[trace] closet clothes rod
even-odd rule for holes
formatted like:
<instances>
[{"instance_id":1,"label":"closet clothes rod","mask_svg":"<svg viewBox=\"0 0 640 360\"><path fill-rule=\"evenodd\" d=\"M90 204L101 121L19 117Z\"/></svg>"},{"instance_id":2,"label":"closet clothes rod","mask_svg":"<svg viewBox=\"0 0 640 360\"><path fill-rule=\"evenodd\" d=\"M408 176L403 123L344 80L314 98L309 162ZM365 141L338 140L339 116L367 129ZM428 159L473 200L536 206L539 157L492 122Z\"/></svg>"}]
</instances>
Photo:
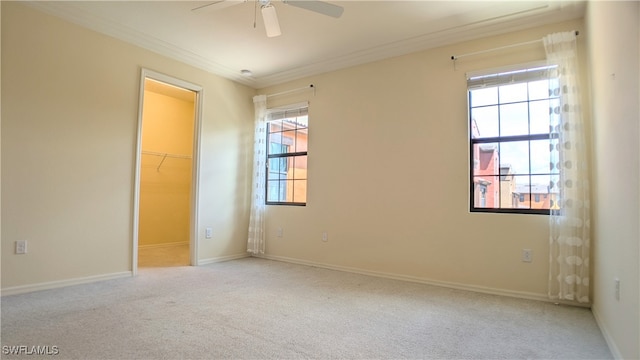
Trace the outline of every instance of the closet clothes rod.
<instances>
[{"instance_id":1,"label":"closet clothes rod","mask_svg":"<svg viewBox=\"0 0 640 360\"><path fill-rule=\"evenodd\" d=\"M192 157L187 155L183 155L166 153L155 152L147 151L142 151L142 154L149 155L157 156L161 156L162 158L156 169L158 171L166 159L168 157L182 159L191 159Z\"/></svg>"},{"instance_id":2,"label":"closet clothes rod","mask_svg":"<svg viewBox=\"0 0 640 360\"><path fill-rule=\"evenodd\" d=\"M156 152L146 151L142 151L142 154L149 155L161 156L166 157L177 158L186 159L190 159L193 157L186 155L175 154L167 153Z\"/></svg>"},{"instance_id":3,"label":"closet clothes rod","mask_svg":"<svg viewBox=\"0 0 640 360\"><path fill-rule=\"evenodd\" d=\"M458 55L453 55L451 56L451 60L455 61L463 57L465 57L482 54L486 53L505 49L522 46L532 44L538 43L544 41L541 39L536 39L538 40L534 40L515 44L508 45L500 47L474 52ZM575 36L579 35L579 31L575 31Z\"/></svg>"}]
</instances>

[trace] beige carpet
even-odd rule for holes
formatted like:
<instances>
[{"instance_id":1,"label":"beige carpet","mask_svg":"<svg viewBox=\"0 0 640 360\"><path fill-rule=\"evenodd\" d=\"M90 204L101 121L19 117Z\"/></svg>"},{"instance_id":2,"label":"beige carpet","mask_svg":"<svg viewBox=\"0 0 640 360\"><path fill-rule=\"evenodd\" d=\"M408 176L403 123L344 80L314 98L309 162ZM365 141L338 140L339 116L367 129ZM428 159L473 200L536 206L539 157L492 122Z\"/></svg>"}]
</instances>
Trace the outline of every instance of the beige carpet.
<instances>
[{"instance_id":1,"label":"beige carpet","mask_svg":"<svg viewBox=\"0 0 640 360\"><path fill-rule=\"evenodd\" d=\"M2 298L2 346L55 346L59 353L54 359L439 359L610 359L611 355L589 309L488 295L253 258L248 258L198 267L142 268L137 277L107 281ZM44 358L31 355L22 358ZM4 354L3 359L15 358Z\"/></svg>"}]
</instances>

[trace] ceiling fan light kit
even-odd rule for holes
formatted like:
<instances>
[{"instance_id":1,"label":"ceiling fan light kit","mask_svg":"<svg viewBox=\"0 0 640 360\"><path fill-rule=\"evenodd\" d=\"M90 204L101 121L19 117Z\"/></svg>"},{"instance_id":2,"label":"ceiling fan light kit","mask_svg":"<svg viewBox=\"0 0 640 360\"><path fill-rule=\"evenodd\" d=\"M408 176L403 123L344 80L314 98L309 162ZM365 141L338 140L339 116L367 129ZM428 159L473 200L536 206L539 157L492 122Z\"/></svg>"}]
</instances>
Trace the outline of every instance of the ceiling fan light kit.
<instances>
[{"instance_id":1,"label":"ceiling fan light kit","mask_svg":"<svg viewBox=\"0 0 640 360\"><path fill-rule=\"evenodd\" d=\"M261 6L261 11L266 32L267 37L276 37L281 35L281 32L277 15L275 7L272 4L268 3Z\"/></svg>"},{"instance_id":2,"label":"ceiling fan light kit","mask_svg":"<svg viewBox=\"0 0 640 360\"><path fill-rule=\"evenodd\" d=\"M344 10L342 6L337 5L318 0L281 0L284 4L303 9L317 13L335 18L341 17ZM255 8L254 15L257 15L257 9L259 5L265 27L267 37L276 37L282 35L275 7L270 0L253 0L255 4ZM222 9L234 5L245 3L249 0L217 0L210 3L191 9L193 11L211 10ZM254 17L254 29L256 26L256 22Z\"/></svg>"}]
</instances>

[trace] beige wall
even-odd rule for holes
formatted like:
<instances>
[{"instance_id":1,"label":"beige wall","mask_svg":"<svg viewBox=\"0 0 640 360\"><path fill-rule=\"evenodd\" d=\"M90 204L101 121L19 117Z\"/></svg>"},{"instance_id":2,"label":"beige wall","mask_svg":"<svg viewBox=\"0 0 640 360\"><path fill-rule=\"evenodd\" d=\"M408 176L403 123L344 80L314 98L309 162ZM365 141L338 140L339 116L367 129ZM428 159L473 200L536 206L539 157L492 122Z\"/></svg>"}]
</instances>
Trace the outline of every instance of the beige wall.
<instances>
[{"instance_id":1,"label":"beige wall","mask_svg":"<svg viewBox=\"0 0 640 360\"><path fill-rule=\"evenodd\" d=\"M191 203L192 169L192 159L187 157L192 157L193 148L195 105L195 92L183 92L191 96L185 100L179 97L147 90L155 84L147 80L145 84L143 122L142 120L142 152L140 168L140 188L139 233L138 246L183 243L189 243ZM155 154L169 154L168 158Z\"/></svg>"},{"instance_id":2,"label":"beige wall","mask_svg":"<svg viewBox=\"0 0 640 360\"><path fill-rule=\"evenodd\" d=\"M589 45L593 118L593 211L594 263L595 269L593 311L615 355L620 358L631 359L640 359L640 267L639 263L640 221L639 199L640 195L640 126L640 94L639 90L640 76L640 6L638 2L590 2L588 8L586 20ZM614 278L620 279L620 299L616 300L614 293Z\"/></svg>"},{"instance_id":3,"label":"beige wall","mask_svg":"<svg viewBox=\"0 0 640 360\"><path fill-rule=\"evenodd\" d=\"M464 72L544 59L543 47L536 45L462 59L454 67L449 56L535 39L554 31L582 30L582 22L569 22L450 46L341 70L261 90L267 94L315 83L316 91L269 99L271 106L310 100L310 119L308 205L304 207L269 206L267 212L267 256L289 260L540 298L546 297L548 219L543 216L468 213L468 139ZM19 4L2 2L2 114L1 140L2 152L2 289L131 271L133 182L140 68L145 67L204 86L204 97L201 149L198 245L201 262L245 254L253 111L251 100L254 90L155 54L37 12ZM640 358L639 337L639 173L638 19L640 15L638 3L593 3L589 6L586 31L579 38L579 47L585 50L588 41L591 65L593 125L594 259L594 311L616 355L626 358ZM14 240L29 240L29 254L14 255ZM611 289L614 276L621 279L621 300L614 300ZM533 249L533 263L520 262L521 249ZM204 239L203 228L213 226L214 239ZM320 240L323 230L329 234L327 243ZM284 228L283 237L276 237L278 227Z\"/></svg>"},{"instance_id":4,"label":"beige wall","mask_svg":"<svg viewBox=\"0 0 640 360\"><path fill-rule=\"evenodd\" d=\"M132 215L138 104L141 68L148 68L202 86L204 93L201 142L198 246L200 263L246 254L246 238L248 222L249 154L253 123L252 89L150 52L35 11L19 3L2 2L2 220L2 289L126 273L132 270ZM14 240L28 240L29 254L14 255ZM204 229L207 225L214 229L213 239L204 239Z\"/></svg>"},{"instance_id":5,"label":"beige wall","mask_svg":"<svg viewBox=\"0 0 640 360\"><path fill-rule=\"evenodd\" d=\"M541 38L551 32L583 29L581 20L435 49L354 67L264 89L259 93L273 93L314 83L317 91L269 99L269 107L309 99L309 115L308 203L306 207L268 206L266 256L300 262L434 282L500 293L546 299L548 270L548 217L536 215L469 213L469 163L467 105L465 72L546 59L541 44L460 59L455 68L450 56ZM533 263L521 262L522 249L533 249ZM322 231L328 232L328 242L321 241ZM276 237L278 227L283 227L283 237Z\"/></svg>"}]
</instances>

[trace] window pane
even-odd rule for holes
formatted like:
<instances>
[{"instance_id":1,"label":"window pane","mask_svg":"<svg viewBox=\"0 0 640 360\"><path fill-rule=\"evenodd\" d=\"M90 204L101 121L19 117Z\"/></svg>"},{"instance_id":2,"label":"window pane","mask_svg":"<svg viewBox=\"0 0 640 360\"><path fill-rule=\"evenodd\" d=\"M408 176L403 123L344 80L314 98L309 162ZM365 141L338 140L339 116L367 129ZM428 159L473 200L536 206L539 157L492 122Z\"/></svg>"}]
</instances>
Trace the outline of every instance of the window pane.
<instances>
[{"instance_id":1,"label":"window pane","mask_svg":"<svg viewBox=\"0 0 640 360\"><path fill-rule=\"evenodd\" d=\"M273 158L268 160L269 162L268 180L277 180L286 178L287 168L286 158Z\"/></svg>"},{"instance_id":2,"label":"window pane","mask_svg":"<svg viewBox=\"0 0 640 360\"><path fill-rule=\"evenodd\" d=\"M475 144L473 148L473 158L474 168L473 175L478 175L482 176L489 175L493 176L500 174L498 163L498 143L486 143L484 144Z\"/></svg>"},{"instance_id":3,"label":"window pane","mask_svg":"<svg viewBox=\"0 0 640 360\"><path fill-rule=\"evenodd\" d=\"M307 128L308 126L308 116L302 116L295 118L295 122L297 123L297 128Z\"/></svg>"},{"instance_id":4,"label":"window pane","mask_svg":"<svg viewBox=\"0 0 640 360\"><path fill-rule=\"evenodd\" d=\"M267 183L268 188L267 191L267 202L281 202L286 201L287 184L287 180L269 180Z\"/></svg>"},{"instance_id":5,"label":"window pane","mask_svg":"<svg viewBox=\"0 0 640 360\"><path fill-rule=\"evenodd\" d=\"M514 185L515 190L513 194L514 204L514 208L523 209L530 209L531 196L530 191L530 183L529 176L514 176L515 186Z\"/></svg>"},{"instance_id":6,"label":"window pane","mask_svg":"<svg viewBox=\"0 0 640 360\"><path fill-rule=\"evenodd\" d=\"M306 129L298 129L296 132L295 148L295 152L306 152L307 150L308 129L304 128Z\"/></svg>"},{"instance_id":7,"label":"window pane","mask_svg":"<svg viewBox=\"0 0 640 360\"><path fill-rule=\"evenodd\" d=\"M293 202L302 203L306 203L306 196L307 180L294 180L293 183Z\"/></svg>"},{"instance_id":8,"label":"window pane","mask_svg":"<svg viewBox=\"0 0 640 360\"><path fill-rule=\"evenodd\" d=\"M474 176L473 181L473 190L474 206L480 208L499 208L499 176Z\"/></svg>"},{"instance_id":9,"label":"window pane","mask_svg":"<svg viewBox=\"0 0 640 360\"><path fill-rule=\"evenodd\" d=\"M287 147L283 150L283 153L287 153L292 152L295 148L295 138L296 130L286 130L288 131L284 131L281 133L282 137L281 140L282 144Z\"/></svg>"},{"instance_id":10,"label":"window pane","mask_svg":"<svg viewBox=\"0 0 640 360\"><path fill-rule=\"evenodd\" d=\"M527 102L519 103L500 106L500 136L527 135L529 126L528 123L528 113Z\"/></svg>"},{"instance_id":11,"label":"window pane","mask_svg":"<svg viewBox=\"0 0 640 360\"><path fill-rule=\"evenodd\" d=\"M475 107L489 105L498 104L498 94L497 87L491 87L489 88L476 89L470 91L470 103L471 107Z\"/></svg>"},{"instance_id":12,"label":"window pane","mask_svg":"<svg viewBox=\"0 0 640 360\"><path fill-rule=\"evenodd\" d=\"M549 81L546 79L542 80L529 82L528 86L529 90L529 100L545 99L549 97Z\"/></svg>"},{"instance_id":13,"label":"window pane","mask_svg":"<svg viewBox=\"0 0 640 360\"><path fill-rule=\"evenodd\" d=\"M530 121L530 134L545 134L549 133L549 100L537 100L529 103Z\"/></svg>"},{"instance_id":14,"label":"window pane","mask_svg":"<svg viewBox=\"0 0 640 360\"><path fill-rule=\"evenodd\" d=\"M269 166L267 185L267 202L287 202L306 203L307 155L294 155L290 156L268 158Z\"/></svg>"},{"instance_id":15,"label":"window pane","mask_svg":"<svg viewBox=\"0 0 640 360\"><path fill-rule=\"evenodd\" d=\"M495 137L499 136L498 127L498 106L490 106L488 107L475 108L471 110L472 126L472 138L480 138Z\"/></svg>"},{"instance_id":16,"label":"window pane","mask_svg":"<svg viewBox=\"0 0 640 360\"><path fill-rule=\"evenodd\" d=\"M282 131L282 120L276 120L278 121L273 121L268 123L268 132L270 133L274 133Z\"/></svg>"},{"instance_id":17,"label":"window pane","mask_svg":"<svg viewBox=\"0 0 640 360\"><path fill-rule=\"evenodd\" d=\"M281 188L283 201L289 202L293 202L293 180L281 180L280 182L280 186Z\"/></svg>"},{"instance_id":18,"label":"window pane","mask_svg":"<svg viewBox=\"0 0 640 360\"><path fill-rule=\"evenodd\" d=\"M550 140L535 140L530 142L531 168L531 174L549 174L550 153L549 148Z\"/></svg>"},{"instance_id":19,"label":"window pane","mask_svg":"<svg viewBox=\"0 0 640 360\"><path fill-rule=\"evenodd\" d=\"M509 168L503 168L504 172L501 173L500 180L500 208L517 208L517 202L514 197L516 182L517 177L512 174Z\"/></svg>"},{"instance_id":20,"label":"window pane","mask_svg":"<svg viewBox=\"0 0 640 360\"><path fill-rule=\"evenodd\" d=\"M527 83L519 83L517 84L507 85L499 87L499 95L500 103L506 103L522 101L526 101L528 97L528 92Z\"/></svg>"},{"instance_id":21,"label":"window pane","mask_svg":"<svg viewBox=\"0 0 640 360\"><path fill-rule=\"evenodd\" d=\"M273 134L269 134L269 155L280 154L284 152L286 152L286 148L282 146L282 133L277 133Z\"/></svg>"},{"instance_id":22,"label":"window pane","mask_svg":"<svg viewBox=\"0 0 640 360\"><path fill-rule=\"evenodd\" d=\"M500 167L511 167L513 173L518 175L525 174L529 174L529 141L516 141L512 142L504 142L500 143Z\"/></svg>"},{"instance_id":23,"label":"window pane","mask_svg":"<svg viewBox=\"0 0 640 360\"><path fill-rule=\"evenodd\" d=\"M549 186L550 176L546 175L540 175L536 176L531 176L531 209L549 209L552 198L549 190Z\"/></svg>"},{"instance_id":24,"label":"window pane","mask_svg":"<svg viewBox=\"0 0 640 360\"><path fill-rule=\"evenodd\" d=\"M307 156L305 155L303 156L296 156L296 157L291 160L293 160L292 164L294 169L294 173L293 173L291 178L298 180L303 179L307 179Z\"/></svg>"}]
</instances>

